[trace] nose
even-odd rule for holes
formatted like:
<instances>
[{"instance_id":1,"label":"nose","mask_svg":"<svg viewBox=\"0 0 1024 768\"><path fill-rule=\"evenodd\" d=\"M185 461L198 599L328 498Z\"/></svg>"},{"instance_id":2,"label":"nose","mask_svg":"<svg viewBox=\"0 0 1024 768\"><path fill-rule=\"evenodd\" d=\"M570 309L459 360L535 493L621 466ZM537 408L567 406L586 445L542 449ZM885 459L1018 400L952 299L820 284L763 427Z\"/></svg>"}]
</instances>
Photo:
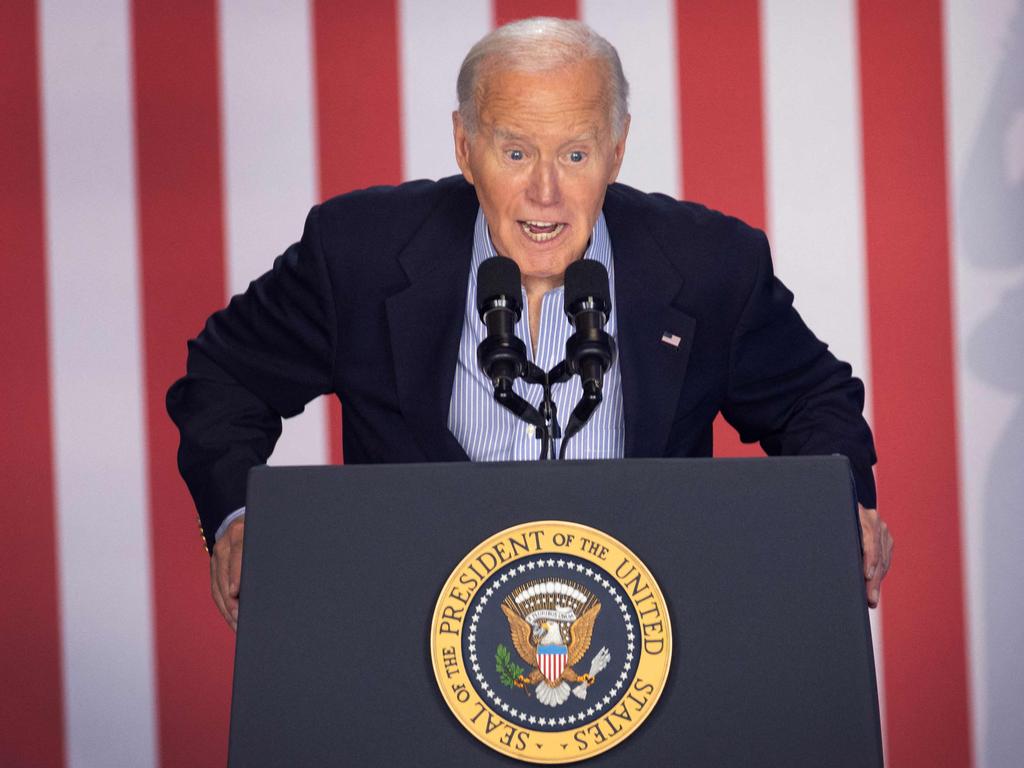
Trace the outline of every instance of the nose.
<instances>
[{"instance_id":1,"label":"nose","mask_svg":"<svg viewBox=\"0 0 1024 768\"><path fill-rule=\"evenodd\" d=\"M528 193L530 201L540 206L551 206L560 202L560 189L557 171L554 161L541 159L532 167Z\"/></svg>"}]
</instances>

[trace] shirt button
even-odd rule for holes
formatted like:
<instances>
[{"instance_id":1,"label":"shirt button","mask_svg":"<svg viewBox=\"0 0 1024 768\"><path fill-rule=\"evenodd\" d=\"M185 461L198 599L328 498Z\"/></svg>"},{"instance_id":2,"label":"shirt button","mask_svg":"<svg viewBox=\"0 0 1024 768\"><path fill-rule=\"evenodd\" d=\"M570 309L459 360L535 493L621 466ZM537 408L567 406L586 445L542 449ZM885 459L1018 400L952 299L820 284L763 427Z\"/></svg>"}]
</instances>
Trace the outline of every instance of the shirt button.
<instances>
[{"instance_id":1,"label":"shirt button","mask_svg":"<svg viewBox=\"0 0 1024 768\"><path fill-rule=\"evenodd\" d=\"M527 436L532 437L533 437L535 433L535 429L534 425L527 425L526 428L526 432Z\"/></svg>"}]
</instances>

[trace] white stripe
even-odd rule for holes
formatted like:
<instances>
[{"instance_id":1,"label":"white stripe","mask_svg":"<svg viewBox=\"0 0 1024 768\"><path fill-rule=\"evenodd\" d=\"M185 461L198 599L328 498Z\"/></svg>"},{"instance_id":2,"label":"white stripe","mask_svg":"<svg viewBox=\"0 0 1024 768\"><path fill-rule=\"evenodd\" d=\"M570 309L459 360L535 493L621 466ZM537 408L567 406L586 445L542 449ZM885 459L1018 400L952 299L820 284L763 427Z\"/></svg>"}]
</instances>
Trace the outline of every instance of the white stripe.
<instances>
[{"instance_id":1,"label":"white stripe","mask_svg":"<svg viewBox=\"0 0 1024 768\"><path fill-rule=\"evenodd\" d=\"M151 766L156 764L155 706L148 527L140 317L129 18L127 2L114 0L82 4L45 0L40 5L47 238L59 568L65 695L67 761L70 766Z\"/></svg>"},{"instance_id":2,"label":"white stripe","mask_svg":"<svg viewBox=\"0 0 1024 768\"><path fill-rule=\"evenodd\" d=\"M580 17L617 48L631 91L631 123L624 162L618 180L647 192L661 192L673 196L682 195L680 136L674 3L669 0L635 0L626 4L620 0L581 0Z\"/></svg>"},{"instance_id":3,"label":"white stripe","mask_svg":"<svg viewBox=\"0 0 1024 768\"><path fill-rule=\"evenodd\" d=\"M795 294L797 308L813 332L828 343L834 354L853 365L854 373L870 385L865 261L856 12L852 2L794 3L787 0L765 0L761 3L767 219L774 262L779 276ZM870 611L881 705L884 725L884 681L880 640L882 631L880 611ZM864 412L871 421L870 395Z\"/></svg>"},{"instance_id":4,"label":"white stripe","mask_svg":"<svg viewBox=\"0 0 1024 768\"><path fill-rule=\"evenodd\" d=\"M453 147L451 113L457 108L456 79L462 60L473 44L490 30L492 25L491 3L478 0L448 0L442 3L400 0L398 19L400 46L400 64L404 179L438 178L458 173Z\"/></svg>"},{"instance_id":5,"label":"white stripe","mask_svg":"<svg viewBox=\"0 0 1024 768\"><path fill-rule=\"evenodd\" d=\"M284 0L221 0L219 25L222 80L228 289L230 295L244 291L250 281L270 268L274 257L301 236L304 217L316 199L316 168L314 154L314 107L312 65L312 28L308 5ZM310 403L303 414L285 422L284 431L270 461L275 464L323 464L327 458L326 402L321 398Z\"/></svg>"},{"instance_id":6,"label":"white stripe","mask_svg":"<svg viewBox=\"0 0 1024 768\"><path fill-rule=\"evenodd\" d=\"M958 451L964 557L969 682L975 766L982 768L1019 764L1024 751L1024 710L1020 705L1024 682L1024 616L1019 608L1024 584L1024 518L1021 514L1024 456L1024 365L1020 353L1024 331L1024 111L1024 36L1024 4L1008 2L949 0L944 5L946 82L947 168L950 187L954 310L958 407Z\"/></svg>"}]
</instances>

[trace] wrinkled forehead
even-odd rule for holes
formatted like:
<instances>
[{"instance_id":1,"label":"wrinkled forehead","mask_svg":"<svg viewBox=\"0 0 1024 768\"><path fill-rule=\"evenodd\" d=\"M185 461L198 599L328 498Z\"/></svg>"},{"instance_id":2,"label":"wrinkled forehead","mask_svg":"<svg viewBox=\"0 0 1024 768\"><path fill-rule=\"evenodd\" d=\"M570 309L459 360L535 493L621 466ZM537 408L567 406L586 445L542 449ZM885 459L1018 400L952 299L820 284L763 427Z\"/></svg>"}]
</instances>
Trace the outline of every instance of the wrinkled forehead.
<instances>
[{"instance_id":1,"label":"wrinkled forehead","mask_svg":"<svg viewBox=\"0 0 1024 768\"><path fill-rule=\"evenodd\" d=\"M610 133L611 113L611 95L603 64L595 59L549 70L537 71L510 68L494 69L481 78L477 94L477 111L481 125L497 138L524 139L540 134L558 134L563 140L604 138Z\"/></svg>"}]
</instances>

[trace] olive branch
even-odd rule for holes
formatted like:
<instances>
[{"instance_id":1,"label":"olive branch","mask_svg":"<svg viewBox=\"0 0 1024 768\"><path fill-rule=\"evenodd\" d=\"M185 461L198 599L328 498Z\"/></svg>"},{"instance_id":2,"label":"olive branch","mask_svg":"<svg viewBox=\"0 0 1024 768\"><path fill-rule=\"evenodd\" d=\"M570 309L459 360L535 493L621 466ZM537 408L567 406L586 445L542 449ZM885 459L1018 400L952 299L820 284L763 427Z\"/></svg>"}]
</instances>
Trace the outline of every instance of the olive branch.
<instances>
[{"instance_id":1,"label":"olive branch","mask_svg":"<svg viewBox=\"0 0 1024 768\"><path fill-rule=\"evenodd\" d=\"M523 669L512 661L511 653L505 645L499 644L496 651L496 670L500 678L501 683L509 688L515 686L515 681L523 675Z\"/></svg>"}]
</instances>

